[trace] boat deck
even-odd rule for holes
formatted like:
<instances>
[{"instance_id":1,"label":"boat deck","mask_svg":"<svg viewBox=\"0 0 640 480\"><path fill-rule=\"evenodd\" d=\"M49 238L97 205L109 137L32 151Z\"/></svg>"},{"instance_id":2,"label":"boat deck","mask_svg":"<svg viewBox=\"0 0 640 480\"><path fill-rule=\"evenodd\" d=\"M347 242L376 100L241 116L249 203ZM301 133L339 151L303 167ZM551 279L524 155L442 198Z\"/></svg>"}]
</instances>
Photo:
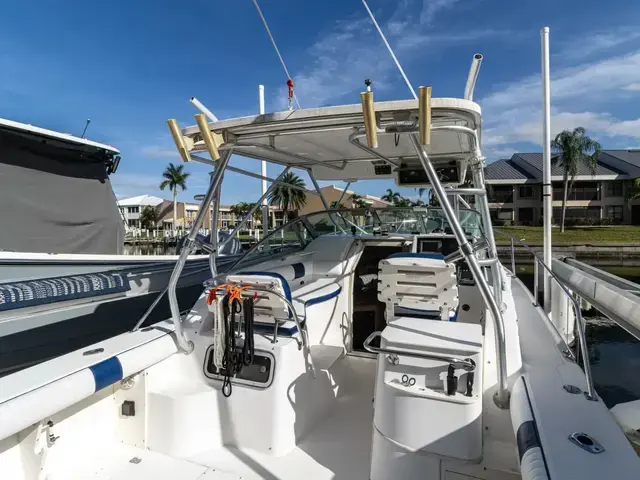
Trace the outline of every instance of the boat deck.
<instances>
[{"instance_id":1,"label":"boat deck","mask_svg":"<svg viewBox=\"0 0 640 480\"><path fill-rule=\"evenodd\" d=\"M376 359L347 356L338 361L340 382L344 389L339 398L316 427L311 430L294 451L282 457L271 456L251 451L231 448L222 448L206 451L187 459L177 459L142 449L119 444L97 452L95 456L85 459L74 470L70 480L90 479L111 480L168 480L269 479L298 480L302 475L313 480L346 479L369 479L373 413L373 399Z\"/></svg>"}]
</instances>

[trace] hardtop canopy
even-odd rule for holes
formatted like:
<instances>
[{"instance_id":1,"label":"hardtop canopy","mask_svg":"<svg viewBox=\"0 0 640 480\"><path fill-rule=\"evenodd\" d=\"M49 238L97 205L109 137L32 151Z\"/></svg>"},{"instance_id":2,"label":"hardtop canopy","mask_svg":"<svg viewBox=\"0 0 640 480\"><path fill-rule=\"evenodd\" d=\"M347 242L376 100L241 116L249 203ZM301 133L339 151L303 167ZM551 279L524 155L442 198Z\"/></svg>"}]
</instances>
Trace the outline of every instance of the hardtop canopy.
<instances>
[{"instance_id":1,"label":"hardtop canopy","mask_svg":"<svg viewBox=\"0 0 640 480\"><path fill-rule=\"evenodd\" d=\"M418 100L402 100L375 103L379 137L379 147L374 150L366 147L362 106L358 104L297 110L250 116L213 122L208 124L211 131L218 135L220 151L231 148L235 154L298 168L311 169L317 179L332 180L390 178L394 175L387 169L376 169L376 166L390 164L394 170L403 165L410 166L419 164L416 152L406 136L398 133L417 132L418 124ZM431 103L432 133L431 144L425 149L433 160L464 160L476 154L476 144L472 137L464 132L441 129L447 126L465 127L475 132L479 142L481 122L481 110L479 105L469 100L450 98L432 98ZM191 152L207 151L199 129L197 125L183 129L183 135L192 141Z\"/></svg>"}]
</instances>

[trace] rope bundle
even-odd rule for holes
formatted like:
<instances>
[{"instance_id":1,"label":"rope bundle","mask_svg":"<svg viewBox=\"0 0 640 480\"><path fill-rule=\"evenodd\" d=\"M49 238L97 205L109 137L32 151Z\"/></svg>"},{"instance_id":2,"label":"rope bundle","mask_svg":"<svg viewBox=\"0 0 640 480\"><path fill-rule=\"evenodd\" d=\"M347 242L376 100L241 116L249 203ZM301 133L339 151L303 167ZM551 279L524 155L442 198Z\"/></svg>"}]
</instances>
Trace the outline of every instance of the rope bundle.
<instances>
[{"instance_id":1,"label":"rope bundle","mask_svg":"<svg viewBox=\"0 0 640 480\"><path fill-rule=\"evenodd\" d=\"M253 363L255 352L253 332L254 322L254 301L252 297L242 299L242 292L252 287L249 286L241 287L231 284L223 284L210 290L206 301L209 306L214 305L213 311L214 317L213 361L216 368L223 376L222 392L225 397L229 397L232 391L231 378L241 372L242 368ZM244 342L242 348L238 349L236 345L236 314L243 312L242 326L243 324ZM224 297L219 301L217 297L217 291L226 289Z\"/></svg>"}]
</instances>

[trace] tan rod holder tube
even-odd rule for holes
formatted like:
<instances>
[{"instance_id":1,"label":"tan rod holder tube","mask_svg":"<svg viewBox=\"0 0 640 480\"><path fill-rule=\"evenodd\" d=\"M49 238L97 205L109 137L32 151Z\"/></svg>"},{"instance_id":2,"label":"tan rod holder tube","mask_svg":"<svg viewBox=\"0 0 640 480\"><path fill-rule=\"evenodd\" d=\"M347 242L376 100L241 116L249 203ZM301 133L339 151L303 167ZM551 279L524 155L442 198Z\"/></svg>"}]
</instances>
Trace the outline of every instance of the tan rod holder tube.
<instances>
[{"instance_id":1,"label":"tan rod holder tube","mask_svg":"<svg viewBox=\"0 0 640 480\"><path fill-rule=\"evenodd\" d=\"M364 123L366 133L368 148L378 148L378 142L377 127L374 104L373 91L361 92L361 99L363 111Z\"/></svg>"},{"instance_id":2,"label":"tan rod holder tube","mask_svg":"<svg viewBox=\"0 0 640 480\"><path fill-rule=\"evenodd\" d=\"M419 86L419 137L421 145L426 146L430 145L431 131L431 98L432 86Z\"/></svg>"},{"instance_id":3,"label":"tan rod holder tube","mask_svg":"<svg viewBox=\"0 0 640 480\"><path fill-rule=\"evenodd\" d=\"M185 162L190 162L191 160L188 148L184 138L180 129L175 119L168 119L167 124L169 127L170 131L180 155Z\"/></svg>"},{"instance_id":4,"label":"tan rod holder tube","mask_svg":"<svg viewBox=\"0 0 640 480\"><path fill-rule=\"evenodd\" d=\"M194 116L205 143L207 149L210 155L213 160L219 160L220 157L217 144L209 128L206 115L203 112Z\"/></svg>"}]
</instances>

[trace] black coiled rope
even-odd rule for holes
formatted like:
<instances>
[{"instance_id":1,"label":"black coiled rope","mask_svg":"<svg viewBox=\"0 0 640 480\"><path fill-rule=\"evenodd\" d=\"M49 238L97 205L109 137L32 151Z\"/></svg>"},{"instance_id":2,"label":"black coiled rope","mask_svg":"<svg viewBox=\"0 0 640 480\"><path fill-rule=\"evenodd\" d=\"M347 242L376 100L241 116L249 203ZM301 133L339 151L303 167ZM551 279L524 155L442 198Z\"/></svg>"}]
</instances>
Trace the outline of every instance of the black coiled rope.
<instances>
[{"instance_id":1,"label":"black coiled rope","mask_svg":"<svg viewBox=\"0 0 640 480\"><path fill-rule=\"evenodd\" d=\"M252 298L246 298L242 302L236 298L229 305L229 296L228 294L222 299L222 307L225 324L225 330L223 364L224 375L222 388L222 392L225 397L229 397L232 392L231 378L242 371L243 366L247 366L252 364L255 356L253 331L254 327L254 307ZM244 341L241 351L236 347L236 313L243 312L243 323Z\"/></svg>"},{"instance_id":2,"label":"black coiled rope","mask_svg":"<svg viewBox=\"0 0 640 480\"><path fill-rule=\"evenodd\" d=\"M246 366L253 364L255 354L254 339L253 333L254 329L254 303L253 298L250 297L245 299L243 303L244 323L244 342L242 352L242 363Z\"/></svg>"}]
</instances>

